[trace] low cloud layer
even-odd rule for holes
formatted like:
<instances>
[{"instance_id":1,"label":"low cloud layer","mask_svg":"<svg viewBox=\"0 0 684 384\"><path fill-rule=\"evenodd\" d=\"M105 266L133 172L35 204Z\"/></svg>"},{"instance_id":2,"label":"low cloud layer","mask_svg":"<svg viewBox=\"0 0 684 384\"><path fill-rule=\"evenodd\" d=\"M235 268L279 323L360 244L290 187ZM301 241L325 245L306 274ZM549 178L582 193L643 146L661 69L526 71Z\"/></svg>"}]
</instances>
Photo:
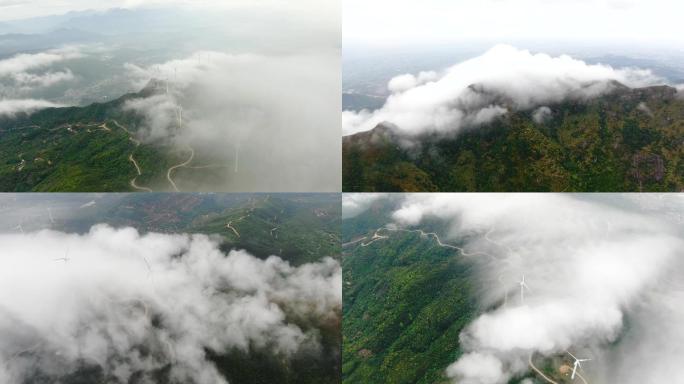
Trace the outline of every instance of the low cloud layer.
<instances>
[{"instance_id":1,"label":"low cloud layer","mask_svg":"<svg viewBox=\"0 0 684 384\"><path fill-rule=\"evenodd\" d=\"M594 359L584 364L582 374L591 382L617 382L631 384L650 382L681 382L684 378L679 368L684 336L680 325L684 320L684 310L677 304L684 296L683 230L684 199L676 195L661 196L537 194L416 194L407 196L393 215L396 225L406 228L420 228L423 222L443 222L444 226L440 233L443 242L461 244L465 251L459 254L475 266L480 306L485 311L467 326L459 337L464 354L445 370L455 382L469 384L502 384L529 371L528 360L530 356L545 357L563 356L570 361L567 350L580 357ZM519 282L523 275L529 288L521 297Z\"/></svg>"},{"instance_id":2,"label":"low cloud layer","mask_svg":"<svg viewBox=\"0 0 684 384\"><path fill-rule=\"evenodd\" d=\"M200 51L186 58L144 67L128 64L127 69L134 85L140 89L152 79L159 80L156 95L130 100L123 109L136 112L145 119L140 133L147 142L172 141L180 148L193 148L200 164L202 160L222 165L222 178L212 180L213 186L194 186L200 190L295 190L318 191L339 190L340 178L339 137L331 127L339 124L339 79L331 75L338 66L337 56L333 50L319 54L298 54L279 56L244 54L234 55L212 51Z\"/></svg>"},{"instance_id":3,"label":"low cloud layer","mask_svg":"<svg viewBox=\"0 0 684 384\"><path fill-rule=\"evenodd\" d=\"M0 235L3 248L0 260L0 380L4 383L21 383L36 373L55 379L84 366L98 366L110 382L128 382L134 374L145 382L154 382L155 373L171 363L170 380L174 383L222 383L226 382L206 356L205 349L221 354L236 350L249 351L259 349L286 358L297 352L319 348L319 336L315 326L338 321L341 309L341 273L339 263L331 259L294 268L276 256L262 261L243 251L220 252L216 242L205 236L150 234L140 235L133 229L116 229L106 226L95 226L88 234L78 235L45 230L33 233ZM305 329L295 324L314 325Z\"/></svg>"},{"instance_id":4,"label":"low cloud layer","mask_svg":"<svg viewBox=\"0 0 684 384\"><path fill-rule=\"evenodd\" d=\"M342 202L343 218L349 218L354 217L365 211L375 202L387 196L386 194L376 193L365 193L361 194L344 194L342 197Z\"/></svg>"},{"instance_id":5,"label":"low cloud layer","mask_svg":"<svg viewBox=\"0 0 684 384\"><path fill-rule=\"evenodd\" d=\"M12 117L19 113L31 113L43 108L63 106L60 104L50 100L36 99L31 90L50 87L62 82L73 80L75 76L70 69L54 70L54 66L66 61L83 57L83 55L78 47L70 46L38 53L28 54L18 54L6 59L0 60L0 117Z\"/></svg>"},{"instance_id":6,"label":"low cloud layer","mask_svg":"<svg viewBox=\"0 0 684 384\"><path fill-rule=\"evenodd\" d=\"M44 69L59 62L82 57L82 54L77 47L71 47L59 48L44 52L32 54L18 54L12 57L0 61L0 77L9 76L33 70Z\"/></svg>"},{"instance_id":7,"label":"low cloud layer","mask_svg":"<svg viewBox=\"0 0 684 384\"><path fill-rule=\"evenodd\" d=\"M401 133L409 136L433 132L445 134L456 134L466 128L487 123L506 113L508 109L530 109L569 99L583 99L597 96L613 89L610 81L616 81L630 87L639 87L656 84L663 84L663 80L654 75L651 71L635 68L614 68L601 64L592 65L565 55L554 57L541 53L536 54L505 45L497 45L480 56L457 64L439 73L431 72L422 72L417 75L407 74L393 78L387 86L391 93L383 107L374 111L343 111L343 135L369 130L384 122L393 123Z\"/></svg>"},{"instance_id":8,"label":"low cloud layer","mask_svg":"<svg viewBox=\"0 0 684 384\"><path fill-rule=\"evenodd\" d=\"M30 91L35 88L48 87L64 81L74 80L75 76L70 69L58 70L51 69L56 65L71 60L81 58L84 56L79 47L73 46L69 46L61 48L49 50L44 52L30 54L26 53L18 54L6 59L0 61L0 96L7 97L15 96Z\"/></svg>"},{"instance_id":9,"label":"low cloud layer","mask_svg":"<svg viewBox=\"0 0 684 384\"><path fill-rule=\"evenodd\" d=\"M61 107L62 105L45 100L31 99L12 99L8 100L0 100L0 117L13 117L19 113L31 113L41 109L53 107Z\"/></svg>"}]
</instances>

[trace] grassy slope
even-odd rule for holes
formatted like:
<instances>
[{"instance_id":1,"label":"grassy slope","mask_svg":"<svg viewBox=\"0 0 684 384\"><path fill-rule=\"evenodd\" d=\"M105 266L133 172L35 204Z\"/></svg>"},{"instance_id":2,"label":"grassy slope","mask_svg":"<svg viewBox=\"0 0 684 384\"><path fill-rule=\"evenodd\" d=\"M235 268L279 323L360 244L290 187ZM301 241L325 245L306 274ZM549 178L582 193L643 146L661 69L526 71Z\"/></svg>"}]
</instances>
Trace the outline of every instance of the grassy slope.
<instances>
[{"instance_id":1,"label":"grassy slope","mask_svg":"<svg viewBox=\"0 0 684 384\"><path fill-rule=\"evenodd\" d=\"M568 102L553 106L554 117L542 124L533 123L530 111L510 113L506 118L489 126L463 133L456 138L423 137L419 150L408 151L400 147L389 132L364 133L344 138L343 151L343 190L348 191L674 191L684 190L684 99L674 97L671 88L657 87L604 96L586 103ZM638 107L642 101L647 105L652 115Z\"/></svg>"}]
</instances>

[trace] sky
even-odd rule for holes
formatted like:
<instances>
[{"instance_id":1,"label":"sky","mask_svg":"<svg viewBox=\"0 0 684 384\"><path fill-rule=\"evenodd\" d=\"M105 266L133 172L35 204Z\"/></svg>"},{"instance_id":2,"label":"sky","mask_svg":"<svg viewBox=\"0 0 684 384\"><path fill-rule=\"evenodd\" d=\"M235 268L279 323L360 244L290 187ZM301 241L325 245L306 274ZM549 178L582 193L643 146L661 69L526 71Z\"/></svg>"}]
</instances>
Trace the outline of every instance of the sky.
<instances>
[{"instance_id":1,"label":"sky","mask_svg":"<svg viewBox=\"0 0 684 384\"><path fill-rule=\"evenodd\" d=\"M194 8L222 8L226 9L237 8L256 8L260 7L277 8L287 7L289 9L295 8L314 10L332 6L336 6L337 2L320 2L309 0L299 0L285 3L275 0L159 0L99 0L95 2L87 0L0 0L0 21L7 20L21 19L67 13L73 11L96 10L104 10L114 8L133 8L151 6L168 6L179 5Z\"/></svg>"},{"instance_id":2,"label":"sky","mask_svg":"<svg viewBox=\"0 0 684 384\"><path fill-rule=\"evenodd\" d=\"M371 2L362 0L345 0L343 12L343 38L345 44L392 45L431 43L472 42L478 40L488 40L501 43L532 39L582 41L590 43L612 42L681 45L684 41L681 17L684 12L684 2L673 0L640 1L636 0L429 0L418 2L410 0L376 0Z\"/></svg>"}]
</instances>

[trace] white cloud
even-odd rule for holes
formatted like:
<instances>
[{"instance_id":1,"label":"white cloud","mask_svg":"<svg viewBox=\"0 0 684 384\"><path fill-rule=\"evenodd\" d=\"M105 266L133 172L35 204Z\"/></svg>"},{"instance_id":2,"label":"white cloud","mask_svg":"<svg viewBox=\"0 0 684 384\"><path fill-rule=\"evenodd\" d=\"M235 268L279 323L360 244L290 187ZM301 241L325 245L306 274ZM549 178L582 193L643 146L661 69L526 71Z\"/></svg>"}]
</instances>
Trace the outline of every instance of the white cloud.
<instances>
[{"instance_id":1,"label":"white cloud","mask_svg":"<svg viewBox=\"0 0 684 384\"><path fill-rule=\"evenodd\" d=\"M13 74L13 81L23 88L44 87L48 87L63 81L73 80L75 78L71 70L64 70L66 71L48 72L43 74L39 74L25 73L27 72Z\"/></svg>"},{"instance_id":2,"label":"white cloud","mask_svg":"<svg viewBox=\"0 0 684 384\"><path fill-rule=\"evenodd\" d=\"M159 94L144 98L136 98L127 100L123 106L123 111L134 111L143 115L145 119L144 127L145 131L142 132L146 141L154 141L170 137L172 132L176 132L180 124L178 113L178 107L175 101L172 97L166 94Z\"/></svg>"},{"instance_id":3,"label":"white cloud","mask_svg":"<svg viewBox=\"0 0 684 384\"><path fill-rule=\"evenodd\" d=\"M501 361L497 358L490 355L474 352L465 355L447 369L448 376L454 376L458 375L462 378L461 383L466 384L501 384L506 383L510 376L504 373Z\"/></svg>"},{"instance_id":4,"label":"white cloud","mask_svg":"<svg viewBox=\"0 0 684 384\"><path fill-rule=\"evenodd\" d=\"M547 120L547 119L551 117L552 113L551 109L549 107L545 106L541 106L534 111L532 116L535 123L540 124Z\"/></svg>"},{"instance_id":5,"label":"white cloud","mask_svg":"<svg viewBox=\"0 0 684 384\"><path fill-rule=\"evenodd\" d=\"M684 235L681 230L682 200L677 196L660 196L598 195L593 197L564 194L411 194L394 213L396 224L406 227L418 226L427 219L444 222L443 241L462 242L465 251L462 255L475 266L481 308L489 308L462 331L459 342L466 353L446 370L456 383L506 383L508 378L528 371L527 360L530 355L549 356L567 355L566 350L577 351L594 359L584 374L592 381L618 376L623 383L657 382L664 377L660 372L670 372L670 381L682 381L675 356L680 353L684 332L674 325L684 321L684 311L671 303L681 297L681 280L684 273L682 254ZM518 282L523 275L530 288L522 301ZM658 361L658 368L653 367L647 361ZM650 356L644 361L639 361L638 356ZM665 333L654 341L655 333Z\"/></svg>"},{"instance_id":6,"label":"white cloud","mask_svg":"<svg viewBox=\"0 0 684 384\"><path fill-rule=\"evenodd\" d=\"M276 56L247 54L235 55L210 51L200 51L186 58L144 67L128 64L126 68L135 87L140 88L153 78L161 80L158 95L128 102L126 108L136 111L145 117L146 123L140 130L148 140L172 139L183 149L189 145L212 162L225 164L223 178L209 181L211 185L195 186L198 190L325 191L339 190L341 165L339 132L329 127L339 126L340 92L339 78L330 74L338 70L339 56L334 51L312 54L280 55ZM177 106L183 107L183 128L178 130ZM240 173L233 172L236 152L239 156Z\"/></svg>"},{"instance_id":7,"label":"white cloud","mask_svg":"<svg viewBox=\"0 0 684 384\"><path fill-rule=\"evenodd\" d=\"M13 76L19 73L23 73L31 70L42 69L63 61L79 58L84 56L78 47L71 46L62 48L50 50L44 52L33 54L18 54L8 59L0 60L0 78L4 77Z\"/></svg>"},{"instance_id":8,"label":"white cloud","mask_svg":"<svg viewBox=\"0 0 684 384\"><path fill-rule=\"evenodd\" d=\"M55 107L62 107L63 105L44 100L34 99L6 99L4 100L0 100L0 116L7 116L12 117L19 113L31 113L41 109Z\"/></svg>"},{"instance_id":9,"label":"white cloud","mask_svg":"<svg viewBox=\"0 0 684 384\"><path fill-rule=\"evenodd\" d=\"M4 99L20 99L25 98L29 99L37 97L31 93L32 89L49 87L62 82L74 80L75 76L70 69L58 70L49 70L52 66L85 56L80 47L72 46L58 48L39 53L27 54L19 54L0 61L0 94L4 95ZM30 104L29 100L2 100L8 110L11 106L18 109L20 105L31 105L30 109L36 109L42 102L34 101Z\"/></svg>"},{"instance_id":10,"label":"white cloud","mask_svg":"<svg viewBox=\"0 0 684 384\"><path fill-rule=\"evenodd\" d=\"M651 117L653 117L653 114L649 107L644 102L640 102L637 106L637 110L643 112Z\"/></svg>"},{"instance_id":11,"label":"white cloud","mask_svg":"<svg viewBox=\"0 0 684 384\"><path fill-rule=\"evenodd\" d=\"M420 85L427 83L427 82L437 80L438 76L436 72L432 71L423 71L418 74L418 77L411 74L406 74L394 77L389 81L388 86L388 90L392 92L402 92Z\"/></svg>"},{"instance_id":12,"label":"white cloud","mask_svg":"<svg viewBox=\"0 0 684 384\"><path fill-rule=\"evenodd\" d=\"M341 273L339 264L331 259L294 268L276 256L261 261L243 251L220 252L218 243L205 236L153 234L141 235L131 228L114 229L106 226L95 226L86 235L79 235L50 231L22 234L1 234L3 249L0 259L0 377L4 383L21 383L30 375L40 372L54 379L73 371L83 362L100 366L106 375L115 377L118 382L128 382L133 374L140 374L143 381L153 381L152 373L170 363L173 383L226 383L224 379L205 355L205 348L221 354L237 349L247 351L262 349L286 359L297 351L319 349L317 327L339 317L341 308ZM314 327L305 329L296 325L294 321Z\"/></svg>"},{"instance_id":13,"label":"white cloud","mask_svg":"<svg viewBox=\"0 0 684 384\"><path fill-rule=\"evenodd\" d=\"M386 196L385 194L377 193L347 193L342 196L342 200L343 218L350 218L358 215L366 210L376 201Z\"/></svg>"},{"instance_id":14,"label":"white cloud","mask_svg":"<svg viewBox=\"0 0 684 384\"><path fill-rule=\"evenodd\" d=\"M611 80L632 87L638 87L664 82L649 71L633 68L616 69L605 65L591 65L565 55L554 57L540 53L535 54L506 45L497 45L480 56L454 65L428 81L420 81L411 75L402 75L390 81L391 94L382 108L371 112L367 111L355 112L347 111L343 112L343 134L347 135L372 129L380 123L387 122L395 124L400 132L410 136L428 132L436 132L454 135L467 126L485 123L503 114L508 106L518 109L526 109L571 98L578 99L594 97L611 90Z\"/></svg>"},{"instance_id":15,"label":"white cloud","mask_svg":"<svg viewBox=\"0 0 684 384\"><path fill-rule=\"evenodd\" d=\"M523 39L561 42L574 41L589 43L627 44L632 45L667 44L671 49L681 45L683 35L679 16L684 13L682 2L675 0L632 1L595 0L561 1L535 0L430 0L419 2L407 0L376 0L372 2L361 0L345 0L343 26L345 44L401 45L406 44L416 45L453 43L470 44L479 41L510 42Z\"/></svg>"}]
</instances>

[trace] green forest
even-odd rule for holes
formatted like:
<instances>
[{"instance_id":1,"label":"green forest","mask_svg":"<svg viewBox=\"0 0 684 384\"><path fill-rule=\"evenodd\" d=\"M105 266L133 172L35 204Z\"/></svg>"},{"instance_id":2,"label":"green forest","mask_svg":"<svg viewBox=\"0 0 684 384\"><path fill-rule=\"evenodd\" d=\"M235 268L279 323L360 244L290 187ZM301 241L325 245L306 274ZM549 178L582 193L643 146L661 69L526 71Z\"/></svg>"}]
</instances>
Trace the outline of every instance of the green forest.
<instances>
[{"instance_id":1,"label":"green forest","mask_svg":"<svg viewBox=\"0 0 684 384\"><path fill-rule=\"evenodd\" d=\"M460 356L459 333L478 313L478 305L474 297L474 283L472 268L456 250L441 247L434 241L414 232L382 232L390 238L369 243L359 238L371 238L376 229L388 223L391 204L380 202L378 206L353 218L343 220L343 290L343 359L342 374L344 383L449 383L444 374L446 367Z\"/></svg>"}]
</instances>

